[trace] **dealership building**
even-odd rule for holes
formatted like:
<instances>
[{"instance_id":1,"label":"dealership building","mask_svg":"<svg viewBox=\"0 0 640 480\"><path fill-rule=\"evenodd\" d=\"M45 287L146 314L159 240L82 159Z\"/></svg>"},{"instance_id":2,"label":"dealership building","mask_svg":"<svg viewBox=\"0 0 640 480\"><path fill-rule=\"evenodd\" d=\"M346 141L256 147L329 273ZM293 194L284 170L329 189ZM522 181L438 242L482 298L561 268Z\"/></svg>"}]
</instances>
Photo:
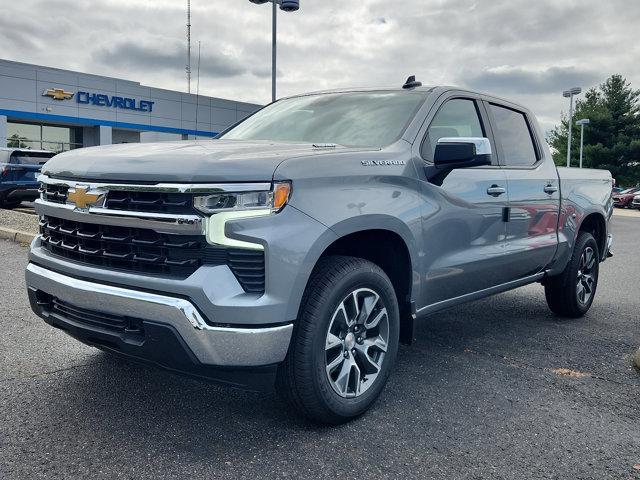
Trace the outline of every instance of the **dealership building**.
<instances>
[{"instance_id":1,"label":"dealership building","mask_svg":"<svg viewBox=\"0 0 640 480\"><path fill-rule=\"evenodd\" d=\"M137 82L10 61L0 60L0 146L23 147L59 152L76 148L107 144L160 141L211 137L258 109L259 105L145 86Z\"/></svg>"}]
</instances>

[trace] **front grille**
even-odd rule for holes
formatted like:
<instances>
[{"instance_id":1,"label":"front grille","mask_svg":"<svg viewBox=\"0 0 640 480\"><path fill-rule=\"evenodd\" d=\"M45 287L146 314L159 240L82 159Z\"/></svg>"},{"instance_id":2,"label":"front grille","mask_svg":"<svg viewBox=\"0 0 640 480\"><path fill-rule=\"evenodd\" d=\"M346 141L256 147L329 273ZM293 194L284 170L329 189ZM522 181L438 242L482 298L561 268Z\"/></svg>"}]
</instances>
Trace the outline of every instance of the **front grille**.
<instances>
[{"instance_id":1,"label":"front grille","mask_svg":"<svg viewBox=\"0 0 640 480\"><path fill-rule=\"evenodd\" d=\"M193 214L198 213L193 206L193 194L187 193L172 193L152 191L109 190L106 196L104 207L113 210L136 212L173 214ZM62 204L66 203L69 186L64 184L53 184L42 183L41 188L42 198L47 201Z\"/></svg>"},{"instance_id":2,"label":"front grille","mask_svg":"<svg viewBox=\"0 0 640 480\"><path fill-rule=\"evenodd\" d=\"M53 253L80 262L144 273L153 273L184 277L189 275L206 262L212 264L225 264L226 249L206 246L203 236L191 236L160 234L152 230L84 223L45 216L40 221L40 229L43 245Z\"/></svg>"},{"instance_id":3,"label":"front grille","mask_svg":"<svg viewBox=\"0 0 640 480\"><path fill-rule=\"evenodd\" d=\"M193 195L181 193L148 192L126 191L113 190L108 192L105 204L105 208L116 210L120 210L157 213L178 214L197 213L193 206Z\"/></svg>"},{"instance_id":4,"label":"front grille","mask_svg":"<svg viewBox=\"0 0 640 480\"><path fill-rule=\"evenodd\" d=\"M147 274L157 274L185 278L203 265L228 265L245 291L253 293L264 293L265 282L264 252L249 250L210 246L202 235L194 236L158 233L153 230L86 223L44 216L40 220L40 232L42 236L42 246L53 254L75 261L103 267Z\"/></svg>"},{"instance_id":5,"label":"front grille","mask_svg":"<svg viewBox=\"0 0 640 480\"><path fill-rule=\"evenodd\" d=\"M99 311L91 310L72 305L57 298L42 292L38 292L38 302L50 315L54 315L66 320L96 328L131 336L144 336L144 329L142 319L125 316L111 314Z\"/></svg>"},{"instance_id":6,"label":"front grille","mask_svg":"<svg viewBox=\"0 0 640 480\"><path fill-rule=\"evenodd\" d=\"M63 204L66 203L69 186L62 184L41 184L40 192L42 193L43 199L50 202Z\"/></svg>"}]
</instances>

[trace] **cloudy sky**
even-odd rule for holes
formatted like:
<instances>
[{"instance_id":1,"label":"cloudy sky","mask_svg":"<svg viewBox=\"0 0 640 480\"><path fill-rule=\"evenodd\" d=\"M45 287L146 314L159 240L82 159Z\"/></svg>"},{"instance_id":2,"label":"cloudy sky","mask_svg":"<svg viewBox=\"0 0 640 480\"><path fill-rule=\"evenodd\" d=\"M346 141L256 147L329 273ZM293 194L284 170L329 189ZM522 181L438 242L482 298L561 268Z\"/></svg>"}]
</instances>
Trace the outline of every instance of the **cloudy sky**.
<instances>
[{"instance_id":1,"label":"cloudy sky","mask_svg":"<svg viewBox=\"0 0 640 480\"><path fill-rule=\"evenodd\" d=\"M640 25L640 0L302 0L299 13L279 13L279 95L344 86L400 85L410 73L426 84L461 85L515 99L533 109L546 130L558 122L560 111L567 108L560 91L575 85L586 87L597 85L612 73L621 73L640 89L640 42L636 33ZM186 0L2 0L0 15L0 58L135 80L147 85L186 91L185 64ZM200 92L207 95L261 103L270 101L270 5L253 5L247 0L192 0L193 88L194 90L198 40L202 45Z\"/></svg>"}]
</instances>

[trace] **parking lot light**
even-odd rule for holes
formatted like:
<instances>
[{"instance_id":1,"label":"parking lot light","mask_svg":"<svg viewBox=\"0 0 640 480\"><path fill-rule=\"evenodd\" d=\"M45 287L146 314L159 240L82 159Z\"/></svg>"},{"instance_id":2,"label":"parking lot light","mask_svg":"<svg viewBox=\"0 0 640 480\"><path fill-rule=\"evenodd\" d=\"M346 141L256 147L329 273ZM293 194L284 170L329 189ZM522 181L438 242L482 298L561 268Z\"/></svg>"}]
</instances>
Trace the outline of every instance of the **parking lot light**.
<instances>
[{"instance_id":1,"label":"parking lot light","mask_svg":"<svg viewBox=\"0 0 640 480\"><path fill-rule=\"evenodd\" d=\"M575 124L581 127L580 143L579 158L579 168L582 168L583 153L584 131L584 127L590 123L590 120L586 118L579 120Z\"/></svg>"},{"instance_id":2,"label":"parking lot light","mask_svg":"<svg viewBox=\"0 0 640 480\"><path fill-rule=\"evenodd\" d=\"M567 167L571 166L570 165L571 142L573 115L573 99L574 95L581 93L581 87L574 87L570 89L563 92L563 96L570 99L570 106L568 124L568 134L567 157Z\"/></svg>"},{"instance_id":3,"label":"parking lot light","mask_svg":"<svg viewBox=\"0 0 640 480\"><path fill-rule=\"evenodd\" d=\"M271 2L273 4L272 13L272 102L276 101L276 63L277 51L276 47L277 41L277 5L280 5L280 9L286 12L293 12L299 10L299 0L248 0L252 3L257 4L262 4Z\"/></svg>"}]
</instances>

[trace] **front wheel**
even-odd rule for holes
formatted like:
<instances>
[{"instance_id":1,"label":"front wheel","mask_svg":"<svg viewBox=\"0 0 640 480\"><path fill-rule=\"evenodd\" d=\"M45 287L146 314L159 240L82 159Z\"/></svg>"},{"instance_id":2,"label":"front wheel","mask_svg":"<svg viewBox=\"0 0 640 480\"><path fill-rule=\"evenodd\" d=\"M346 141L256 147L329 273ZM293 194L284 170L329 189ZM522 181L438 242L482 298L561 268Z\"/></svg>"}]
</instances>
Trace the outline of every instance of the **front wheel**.
<instances>
[{"instance_id":1,"label":"front wheel","mask_svg":"<svg viewBox=\"0 0 640 480\"><path fill-rule=\"evenodd\" d=\"M0 204L0 208L4 208L6 210L14 210L12 209L17 208L20 206L20 202L4 202L1 206Z\"/></svg>"},{"instance_id":2,"label":"front wheel","mask_svg":"<svg viewBox=\"0 0 640 480\"><path fill-rule=\"evenodd\" d=\"M399 328L399 309L393 285L382 269L367 260L351 257L333 256L322 259L314 270L304 295L299 317L296 323L289 352L278 372L278 391L299 411L312 420L329 424L343 423L364 413L374 402L382 391L394 364L398 348Z\"/></svg>"},{"instance_id":3,"label":"front wheel","mask_svg":"<svg viewBox=\"0 0 640 480\"><path fill-rule=\"evenodd\" d=\"M583 316L589 309L594 299L598 282L599 266L599 252L597 243L592 235L587 232L580 232L575 243L572 256L564 271L560 275L547 279L545 286L545 295L549 308L555 313L561 316L576 318Z\"/></svg>"},{"instance_id":4,"label":"front wheel","mask_svg":"<svg viewBox=\"0 0 640 480\"><path fill-rule=\"evenodd\" d=\"M0 208L7 209L12 209L16 208L21 205L21 201L14 201L0 200Z\"/></svg>"}]
</instances>

